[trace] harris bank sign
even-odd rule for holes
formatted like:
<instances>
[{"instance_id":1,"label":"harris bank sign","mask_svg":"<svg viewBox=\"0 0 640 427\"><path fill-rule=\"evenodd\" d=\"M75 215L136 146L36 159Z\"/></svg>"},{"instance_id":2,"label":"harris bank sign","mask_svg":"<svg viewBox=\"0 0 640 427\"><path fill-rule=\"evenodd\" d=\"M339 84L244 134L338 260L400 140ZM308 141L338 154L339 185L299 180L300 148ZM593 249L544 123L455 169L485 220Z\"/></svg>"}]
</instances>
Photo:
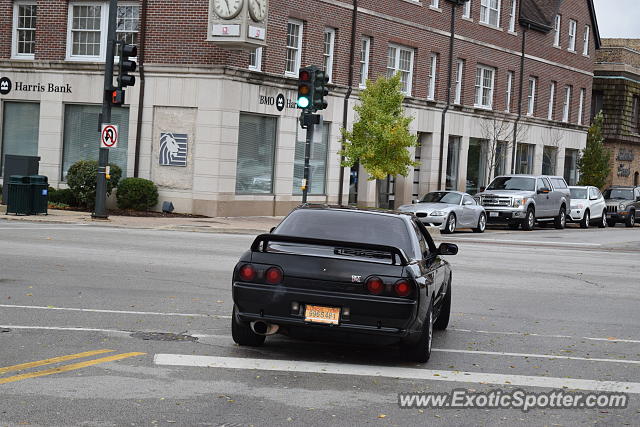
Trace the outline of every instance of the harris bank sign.
<instances>
[{"instance_id":1,"label":"harris bank sign","mask_svg":"<svg viewBox=\"0 0 640 427\"><path fill-rule=\"evenodd\" d=\"M7 95L13 91L16 92L28 92L51 93L65 93L72 94L72 88L70 84L58 85L51 83L41 83L29 84L19 81L13 82L7 77L0 77L0 95Z\"/></svg>"}]
</instances>

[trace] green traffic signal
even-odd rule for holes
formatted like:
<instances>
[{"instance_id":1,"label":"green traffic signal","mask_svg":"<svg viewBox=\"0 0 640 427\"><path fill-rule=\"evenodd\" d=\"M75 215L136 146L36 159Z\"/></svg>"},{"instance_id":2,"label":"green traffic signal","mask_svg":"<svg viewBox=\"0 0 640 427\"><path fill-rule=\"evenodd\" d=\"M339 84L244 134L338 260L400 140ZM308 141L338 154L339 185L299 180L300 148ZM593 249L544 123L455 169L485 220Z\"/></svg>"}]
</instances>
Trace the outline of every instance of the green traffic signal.
<instances>
[{"instance_id":1,"label":"green traffic signal","mask_svg":"<svg viewBox=\"0 0 640 427\"><path fill-rule=\"evenodd\" d=\"M304 67L299 70L298 92L297 103L298 107L305 110L311 108L312 100L314 96L314 82L316 67L310 66L312 67Z\"/></svg>"}]
</instances>

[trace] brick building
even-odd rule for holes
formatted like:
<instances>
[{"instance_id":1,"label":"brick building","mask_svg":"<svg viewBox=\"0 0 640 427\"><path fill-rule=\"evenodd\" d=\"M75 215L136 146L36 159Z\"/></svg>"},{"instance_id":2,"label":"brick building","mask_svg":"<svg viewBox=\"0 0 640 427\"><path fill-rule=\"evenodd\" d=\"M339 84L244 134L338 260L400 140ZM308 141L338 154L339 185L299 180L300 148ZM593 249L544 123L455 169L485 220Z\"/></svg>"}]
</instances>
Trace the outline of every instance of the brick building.
<instances>
[{"instance_id":1,"label":"brick building","mask_svg":"<svg viewBox=\"0 0 640 427\"><path fill-rule=\"evenodd\" d=\"M122 166L126 175L150 178L160 186L160 200L171 200L179 211L211 215L240 215L283 214L300 202L304 138L295 106L297 69L300 65L323 64L331 74L331 94L321 136L313 144L311 155L311 202L337 202L340 184L346 197L357 192L359 204L375 204L375 186L361 169L357 183L350 186L350 171L345 169L342 184L338 155L344 108L347 104L347 128L354 121L353 106L366 80L399 72L403 80L407 113L413 116L412 129L420 139L414 155L422 163L405 178L397 178L392 192L396 205L440 187L475 192L496 173L521 172L565 175L571 183L578 179L575 166L578 150L584 147L591 99L595 48L600 44L592 0L473 0L456 9L451 101L441 139L441 122L446 104L451 7L447 0L269 0L266 47L252 52L224 49L207 41L209 2L204 0L147 0L118 2L118 37L138 43L141 67L137 85L127 90L127 106L113 110L113 120L121 126L119 147L111 151L110 160ZM83 158L97 159L97 127L105 52L108 2L76 0L0 0L0 76L7 85L0 91L2 152L41 156L41 173L48 175L53 185L64 186L65 174L72 163ZM354 46L353 81L349 82L350 46ZM517 120L519 129L514 147L512 126Z\"/></svg>"},{"instance_id":2,"label":"brick building","mask_svg":"<svg viewBox=\"0 0 640 427\"><path fill-rule=\"evenodd\" d=\"M609 179L609 185L640 185L640 39L603 39L601 48L596 55L596 60L593 93L592 116L602 110L604 117L604 131L605 143L611 151L611 159L612 169Z\"/></svg>"}]
</instances>

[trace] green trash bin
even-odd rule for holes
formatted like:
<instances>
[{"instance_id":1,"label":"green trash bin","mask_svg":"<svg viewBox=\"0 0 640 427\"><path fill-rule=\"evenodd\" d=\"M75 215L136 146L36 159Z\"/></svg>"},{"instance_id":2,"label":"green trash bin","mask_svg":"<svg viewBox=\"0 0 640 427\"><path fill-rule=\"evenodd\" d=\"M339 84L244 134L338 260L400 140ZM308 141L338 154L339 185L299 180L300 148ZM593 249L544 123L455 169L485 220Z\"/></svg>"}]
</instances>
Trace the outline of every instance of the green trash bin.
<instances>
[{"instance_id":1,"label":"green trash bin","mask_svg":"<svg viewBox=\"0 0 640 427\"><path fill-rule=\"evenodd\" d=\"M31 209L31 214L37 215L40 214L48 215L48 179L46 176L38 175L32 175L28 177L31 185L31 196L32 200Z\"/></svg>"},{"instance_id":2,"label":"green trash bin","mask_svg":"<svg viewBox=\"0 0 640 427\"><path fill-rule=\"evenodd\" d=\"M8 190L7 209L6 214L13 213L17 215L30 215L32 209L31 184L28 176L17 175L13 175L9 177Z\"/></svg>"}]
</instances>

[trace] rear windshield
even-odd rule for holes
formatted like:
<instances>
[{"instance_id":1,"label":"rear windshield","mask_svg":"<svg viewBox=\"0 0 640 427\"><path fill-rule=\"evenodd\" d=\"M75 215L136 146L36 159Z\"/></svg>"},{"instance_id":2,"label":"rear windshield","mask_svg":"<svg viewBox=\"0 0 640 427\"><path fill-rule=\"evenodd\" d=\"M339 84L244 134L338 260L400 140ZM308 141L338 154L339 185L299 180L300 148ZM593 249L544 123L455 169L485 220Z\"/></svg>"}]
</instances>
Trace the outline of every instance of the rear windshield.
<instances>
[{"instance_id":1,"label":"rear windshield","mask_svg":"<svg viewBox=\"0 0 640 427\"><path fill-rule=\"evenodd\" d=\"M574 199L587 199L587 189L570 189L571 198Z\"/></svg>"},{"instance_id":2,"label":"rear windshield","mask_svg":"<svg viewBox=\"0 0 640 427\"><path fill-rule=\"evenodd\" d=\"M517 177L498 177L490 184L487 190L508 190L531 191L535 191L535 178Z\"/></svg>"},{"instance_id":3,"label":"rear windshield","mask_svg":"<svg viewBox=\"0 0 640 427\"><path fill-rule=\"evenodd\" d=\"M386 245L397 247L403 250L408 257L413 257L414 253L408 229L401 218L364 212L314 209L299 209L292 212L272 233L284 235L351 242Z\"/></svg>"}]
</instances>

